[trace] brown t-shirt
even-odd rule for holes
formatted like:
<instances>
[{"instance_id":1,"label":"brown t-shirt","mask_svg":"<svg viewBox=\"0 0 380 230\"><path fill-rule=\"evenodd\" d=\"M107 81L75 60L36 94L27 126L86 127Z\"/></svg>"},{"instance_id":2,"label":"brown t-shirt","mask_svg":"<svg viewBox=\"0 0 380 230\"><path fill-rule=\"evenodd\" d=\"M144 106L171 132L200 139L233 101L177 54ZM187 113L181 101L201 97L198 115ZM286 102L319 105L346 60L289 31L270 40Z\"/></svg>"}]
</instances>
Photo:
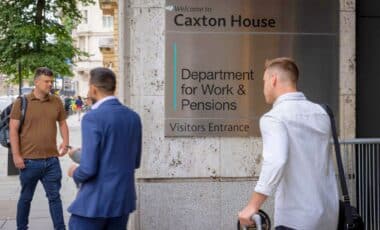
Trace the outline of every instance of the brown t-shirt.
<instances>
[{"instance_id":1,"label":"brown t-shirt","mask_svg":"<svg viewBox=\"0 0 380 230\"><path fill-rule=\"evenodd\" d=\"M58 156L57 143L56 144L57 128L57 121L62 121L66 119L66 115L64 109L62 101L56 95L48 95L45 99L41 100L35 97L33 92L26 96L28 102L25 117L20 136L20 150L21 156L25 159L38 159ZM10 115L11 119L20 120L21 117L20 100L17 100L14 104Z\"/></svg>"}]
</instances>

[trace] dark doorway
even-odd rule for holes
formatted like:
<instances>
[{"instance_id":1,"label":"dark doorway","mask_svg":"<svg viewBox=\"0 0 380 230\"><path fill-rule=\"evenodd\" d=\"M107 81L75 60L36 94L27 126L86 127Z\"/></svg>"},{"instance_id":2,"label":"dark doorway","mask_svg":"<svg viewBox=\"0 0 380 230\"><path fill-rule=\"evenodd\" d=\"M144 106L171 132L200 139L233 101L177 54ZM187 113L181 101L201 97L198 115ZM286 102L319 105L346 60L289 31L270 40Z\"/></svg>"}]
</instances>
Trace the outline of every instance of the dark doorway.
<instances>
[{"instance_id":1,"label":"dark doorway","mask_svg":"<svg viewBox=\"0 0 380 230\"><path fill-rule=\"evenodd\" d=\"M380 116L379 95L378 95L380 84L380 0L358 0L357 3L357 49L357 77L356 130L357 137L362 138L380 138ZM357 155L357 165L361 165L365 167L357 167L357 198L359 210L365 220L366 229L378 229L380 225L380 151L379 144L369 143L356 151L362 151L363 155Z\"/></svg>"},{"instance_id":2,"label":"dark doorway","mask_svg":"<svg viewBox=\"0 0 380 230\"><path fill-rule=\"evenodd\" d=\"M357 7L357 102L356 109L357 117L356 121L357 129L357 137L380 137L380 111L379 100L380 98L378 94L380 85L380 0L362 0L358 2Z\"/></svg>"}]
</instances>

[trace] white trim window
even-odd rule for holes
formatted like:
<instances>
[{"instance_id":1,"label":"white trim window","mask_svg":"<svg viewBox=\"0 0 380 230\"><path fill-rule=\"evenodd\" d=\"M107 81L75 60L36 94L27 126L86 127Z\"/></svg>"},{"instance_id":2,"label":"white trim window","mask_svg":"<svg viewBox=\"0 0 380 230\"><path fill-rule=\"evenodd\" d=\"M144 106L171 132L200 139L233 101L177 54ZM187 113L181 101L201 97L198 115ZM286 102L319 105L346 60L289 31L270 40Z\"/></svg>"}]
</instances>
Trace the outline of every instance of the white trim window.
<instances>
[{"instance_id":1,"label":"white trim window","mask_svg":"<svg viewBox=\"0 0 380 230\"><path fill-rule=\"evenodd\" d=\"M114 28L113 27L113 16L109 15L103 15L102 18L103 24L103 28L110 29Z\"/></svg>"}]
</instances>

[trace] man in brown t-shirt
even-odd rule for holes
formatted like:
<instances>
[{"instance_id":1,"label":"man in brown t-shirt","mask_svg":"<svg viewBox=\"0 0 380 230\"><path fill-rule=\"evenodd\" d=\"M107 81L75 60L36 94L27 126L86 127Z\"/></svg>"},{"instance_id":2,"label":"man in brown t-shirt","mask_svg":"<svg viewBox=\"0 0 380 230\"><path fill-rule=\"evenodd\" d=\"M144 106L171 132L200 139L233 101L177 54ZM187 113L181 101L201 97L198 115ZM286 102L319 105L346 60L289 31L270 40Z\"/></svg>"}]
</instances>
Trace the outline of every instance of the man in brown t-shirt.
<instances>
[{"instance_id":1,"label":"man in brown t-shirt","mask_svg":"<svg viewBox=\"0 0 380 230\"><path fill-rule=\"evenodd\" d=\"M51 70L45 67L41 67L36 69L34 80L35 88L31 94L27 95L27 106L24 123L19 133L21 113L20 105L20 99L15 102L11 112L10 129L10 140L14 164L20 171L21 192L17 207L17 229L27 229L31 202L38 180L42 183L49 201L50 212L54 225L54 229L65 229L63 214L62 204L59 191L61 187L61 183L62 173L58 157L65 155L69 147L69 134L64 107L60 99L56 96L50 94L53 83L53 74ZM59 152L56 144L57 129L57 121L63 141L59 147Z\"/></svg>"}]
</instances>

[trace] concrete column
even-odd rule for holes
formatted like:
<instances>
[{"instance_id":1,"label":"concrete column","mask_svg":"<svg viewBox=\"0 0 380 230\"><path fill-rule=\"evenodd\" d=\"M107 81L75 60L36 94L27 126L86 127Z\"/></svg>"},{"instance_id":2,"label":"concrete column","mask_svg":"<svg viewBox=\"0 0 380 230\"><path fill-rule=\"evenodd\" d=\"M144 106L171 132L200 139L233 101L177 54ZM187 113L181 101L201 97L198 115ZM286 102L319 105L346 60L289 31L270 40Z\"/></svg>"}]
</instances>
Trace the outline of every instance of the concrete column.
<instances>
[{"instance_id":1,"label":"concrete column","mask_svg":"<svg viewBox=\"0 0 380 230\"><path fill-rule=\"evenodd\" d=\"M356 42L355 44L356 37L355 28L356 26L355 21L356 17L355 12L355 0L341 0L340 9L340 89L339 93L340 97L340 134L342 138L354 138L356 126L355 123L355 110L356 88L356 59L355 61L356 53Z\"/></svg>"},{"instance_id":2,"label":"concrete column","mask_svg":"<svg viewBox=\"0 0 380 230\"><path fill-rule=\"evenodd\" d=\"M125 104L130 104L130 77L128 65L129 61L130 51L130 36L129 7L130 5L129 0L118 0L118 21L119 25L118 29L118 56L119 64L118 68L119 72L118 91L118 96L121 101Z\"/></svg>"},{"instance_id":3,"label":"concrete column","mask_svg":"<svg viewBox=\"0 0 380 230\"><path fill-rule=\"evenodd\" d=\"M340 81L339 95L340 101L340 138L345 139L356 138L356 17L355 0L340 0ZM346 175L355 173L354 162L355 164L355 157L353 154L347 155L342 154L342 159L346 169ZM356 183L355 179L351 179L347 181L348 183L348 188L351 195L351 199L354 204L356 203Z\"/></svg>"}]
</instances>

